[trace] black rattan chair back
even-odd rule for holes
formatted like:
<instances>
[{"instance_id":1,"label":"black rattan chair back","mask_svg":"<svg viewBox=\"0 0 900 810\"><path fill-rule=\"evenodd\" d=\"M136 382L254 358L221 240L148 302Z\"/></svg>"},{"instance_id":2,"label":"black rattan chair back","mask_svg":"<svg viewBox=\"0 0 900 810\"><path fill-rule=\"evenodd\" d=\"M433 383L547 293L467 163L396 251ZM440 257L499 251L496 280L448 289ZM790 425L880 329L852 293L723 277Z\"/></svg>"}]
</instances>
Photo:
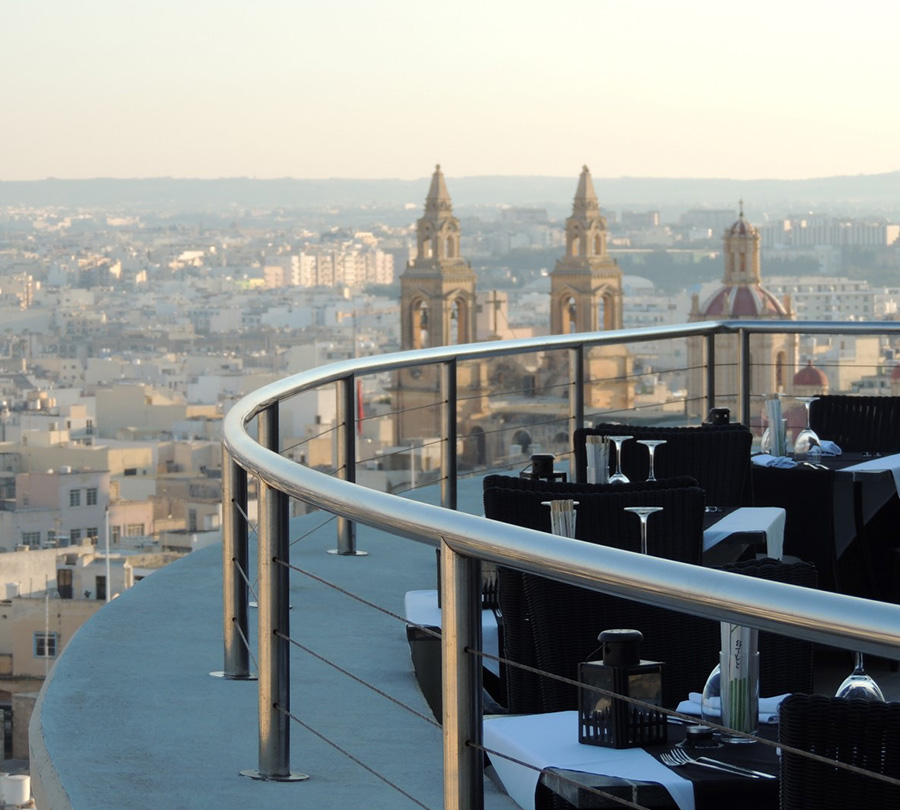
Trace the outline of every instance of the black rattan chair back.
<instances>
[{"instance_id":1,"label":"black rattan chair back","mask_svg":"<svg viewBox=\"0 0 900 810\"><path fill-rule=\"evenodd\" d=\"M874 452L889 453L900 452L900 397L885 396L823 395L810 404L810 425L820 439L834 441L844 452Z\"/></svg>"},{"instance_id":2,"label":"black rattan chair back","mask_svg":"<svg viewBox=\"0 0 900 810\"><path fill-rule=\"evenodd\" d=\"M785 468L753 466L752 475L755 505L760 506L782 507L786 513L783 553L813 564L817 570L820 589L832 591L839 590L838 585L834 519L832 506L834 498L834 471L807 467Z\"/></svg>"},{"instance_id":3,"label":"black rattan chair back","mask_svg":"<svg viewBox=\"0 0 900 810\"><path fill-rule=\"evenodd\" d=\"M750 457L752 441L752 433L742 426L730 425L723 429L711 426L691 427L660 427L629 425L598 424L593 428L579 428L574 432L573 445L576 480L585 481L587 472L586 435L629 435L635 438L623 446L622 471L632 481L641 481L647 478L649 470L649 452L644 448L636 445L638 439L664 439L666 443L655 450L655 474L659 479L686 475L694 478L707 493L708 504L719 506L739 506L752 504L752 490L750 484ZM611 466L616 462L611 457Z\"/></svg>"},{"instance_id":4,"label":"black rattan chair back","mask_svg":"<svg viewBox=\"0 0 900 810\"><path fill-rule=\"evenodd\" d=\"M900 703L881 703L821 696L796 694L786 699L780 707L779 740L786 745L894 778L900 778ZM825 762L815 761L782 749L781 761L780 810L847 810L852 807L870 810L896 810L900 805L900 787L847 771Z\"/></svg>"}]
</instances>

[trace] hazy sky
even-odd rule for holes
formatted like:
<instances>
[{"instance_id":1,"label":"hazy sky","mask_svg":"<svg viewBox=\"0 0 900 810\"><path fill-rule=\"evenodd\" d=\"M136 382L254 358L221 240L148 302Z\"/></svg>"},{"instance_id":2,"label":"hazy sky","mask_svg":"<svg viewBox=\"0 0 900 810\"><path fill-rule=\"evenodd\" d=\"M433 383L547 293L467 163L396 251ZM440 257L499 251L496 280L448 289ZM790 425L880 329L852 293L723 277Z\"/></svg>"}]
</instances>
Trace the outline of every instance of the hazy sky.
<instances>
[{"instance_id":1,"label":"hazy sky","mask_svg":"<svg viewBox=\"0 0 900 810\"><path fill-rule=\"evenodd\" d=\"M897 45L900 4L883 0L759 0L752 2L641 0L454 0L442 3L402 0L0 0L0 180L98 177L425 177L439 161L448 175L576 175L586 162L596 176L808 177L892 171L900 168Z\"/></svg>"}]
</instances>

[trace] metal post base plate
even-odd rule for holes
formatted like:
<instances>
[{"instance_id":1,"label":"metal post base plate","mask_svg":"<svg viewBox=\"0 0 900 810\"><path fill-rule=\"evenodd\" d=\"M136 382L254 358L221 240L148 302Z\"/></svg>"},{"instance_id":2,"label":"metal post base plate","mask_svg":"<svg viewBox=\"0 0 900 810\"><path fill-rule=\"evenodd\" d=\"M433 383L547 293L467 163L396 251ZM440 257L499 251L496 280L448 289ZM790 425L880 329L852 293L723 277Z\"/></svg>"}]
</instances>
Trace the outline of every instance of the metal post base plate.
<instances>
[{"instance_id":1,"label":"metal post base plate","mask_svg":"<svg viewBox=\"0 0 900 810\"><path fill-rule=\"evenodd\" d=\"M329 554L345 556L368 556L368 552L364 551L357 550L347 553L343 553L336 549L328 549L327 552Z\"/></svg>"},{"instance_id":2,"label":"metal post base plate","mask_svg":"<svg viewBox=\"0 0 900 810\"><path fill-rule=\"evenodd\" d=\"M310 779L308 774L292 772L286 775L282 775L278 776L261 774L259 770L249 769L240 771L240 775L248 777L252 779L264 781L295 782L304 781Z\"/></svg>"},{"instance_id":3,"label":"metal post base plate","mask_svg":"<svg viewBox=\"0 0 900 810\"><path fill-rule=\"evenodd\" d=\"M213 677L229 680L250 681L254 681L258 680L258 676L254 674L240 675L232 675L222 671L213 671L208 674Z\"/></svg>"}]
</instances>

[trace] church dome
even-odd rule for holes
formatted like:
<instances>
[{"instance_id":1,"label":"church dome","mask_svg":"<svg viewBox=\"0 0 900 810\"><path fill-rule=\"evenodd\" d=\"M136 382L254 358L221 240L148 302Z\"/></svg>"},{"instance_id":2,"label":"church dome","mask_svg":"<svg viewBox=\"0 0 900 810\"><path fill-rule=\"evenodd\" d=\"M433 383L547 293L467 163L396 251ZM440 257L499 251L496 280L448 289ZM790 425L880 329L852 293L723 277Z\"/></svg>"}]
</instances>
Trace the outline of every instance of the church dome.
<instances>
[{"instance_id":1,"label":"church dome","mask_svg":"<svg viewBox=\"0 0 900 810\"><path fill-rule=\"evenodd\" d=\"M787 317L787 312L781 301L773 294L760 285L723 285L708 300L701 309L700 314L704 317L719 319L724 318Z\"/></svg>"},{"instance_id":2,"label":"church dome","mask_svg":"<svg viewBox=\"0 0 900 810\"><path fill-rule=\"evenodd\" d=\"M756 228L744 218L742 211L739 217L727 231L727 234L733 236L753 236L759 233Z\"/></svg>"},{"instance_id":3,"label":"church dome","mask_svg":"<svg viewBox=\"0 0 900 810\"><path fill-rule=\"evenodd\" d=\"M812 360L809 360L807 366L800 370L794 375L793 382L795 386L812 387L823 387L828 385L828 381L827 377L823 371L812 365Z\"/></svg>"}]
</instances>

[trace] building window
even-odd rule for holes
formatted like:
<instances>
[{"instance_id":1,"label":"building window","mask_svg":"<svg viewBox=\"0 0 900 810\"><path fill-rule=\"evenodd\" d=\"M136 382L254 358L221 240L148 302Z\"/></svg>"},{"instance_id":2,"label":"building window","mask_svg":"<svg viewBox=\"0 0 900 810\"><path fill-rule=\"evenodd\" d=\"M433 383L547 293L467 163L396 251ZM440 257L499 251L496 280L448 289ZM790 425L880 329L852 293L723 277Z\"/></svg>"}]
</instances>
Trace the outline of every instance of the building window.
<instances>
[{"instance_id":1,"label":"building window","mask_svg":"<svg viewBox=\"0 0 900 810\"><path fill-rule=\"evenodd\" d=\"M141 523L139 524L126 524L124 534L129 537L142 536L145 534L144 527L145 529L145 524Z\"/></svg>"},{"instance_id":2,"label":"building window","mask_svg":"<svg viewBox=\"0 0 900 810\"><path fill-rule=\"evenodd\" d=\"M86 435L93 435L94 432L93 427L93 423L92 419L86 419Z\"/></svg>"},{"instance_id":3,"label":"building window","mask_svg":"<svg viewBox=\"0 0 900 810\"><path fill-rule=\"evenodd\" d=\"M97 505L98 499L98 489L95 487L91 488L86 488L86 505L91 506Z\"/></svg>"},{"instance_id":4,"label":"building window","mask_svg":"<svg viewBox=\"0 0 900 810\"><path fill-rule=\"evenodd\" d=\"M71 529L69 534L70 544L75 545L80 544L82 533L81 529Z\"/></svg>"},{"instance_id":5,"label":"building window","mask_svg":"<svg viewBox=\"0 0 900 810\"><path fill-rule=\"evenodd\" d=\"M107 586L107 581L105 575L99 575L95 577L95 591L97 600L106 600Z\"/></svg>"},{"instance_id":6,"label":"building window","mask_svg":"<svg viewBox=\"0 0 900 810\"><path fill-rule=\"evenodd\" d=\"M126 476L136 476L137 474L137 469L135 468L127 468L123 470L123 475Z\"/></svg>"},{"instance_id":7,"label":"building window","mask_svg":"<svg viewBox=\"0 0 900 810\"><path fill-rule=\"evenodd\" d=\"M78 489L74 489L69 491L69 507L77 507L81 505L81 491Z\"/></svg>"},{"instance_id":8,"label":"building window","mask_svg":"<svg viewBox=\"0 0 900 810\"><path fill-rule=\"evenodd\" d=\"M121 533L121 526L115 525L110 527L111 535L111 539L113 544L118 544Z\"/></svg>"},{"instance_id":9,"label":"building window","mask_svg":"<svg viewBox=\"0 0 900 810\"><path fill-rule=\"evenodd\" d=\"M57 649L58 633L34 632L33 636L34 650L34 657L39 658L56 658L57 654Z\"/></svg>"},{"instance_id":10,"label":"building window","mask_svg":"<svg viewBox=\"0 0 900 810\"><path fill-rule=\"evenodd\" d=\"M86 534L87 538L91 540L92 544L96 544L99 532L97 527L90 527L86 529Z\"/></svg>"},{"instance_id":11,"label":"building window","mask_svg":"<svg viewBox=\"0 0 900 810\"><path fill-rule=\"evenodd\" d=\"M65 599L73 599L73 571L70 569L57 569L57 588L60 598Z\"/></svg>"},{"instance_id":12,"label":"building window","mask_svg":"<svg viewBox=\"0 0 900 810\"><path fill-rule=\"evenodd\" d=\"M41 532L22 532L22 544L34 548L40 547L41 543Z\"/></svg>"}]
</instances>

